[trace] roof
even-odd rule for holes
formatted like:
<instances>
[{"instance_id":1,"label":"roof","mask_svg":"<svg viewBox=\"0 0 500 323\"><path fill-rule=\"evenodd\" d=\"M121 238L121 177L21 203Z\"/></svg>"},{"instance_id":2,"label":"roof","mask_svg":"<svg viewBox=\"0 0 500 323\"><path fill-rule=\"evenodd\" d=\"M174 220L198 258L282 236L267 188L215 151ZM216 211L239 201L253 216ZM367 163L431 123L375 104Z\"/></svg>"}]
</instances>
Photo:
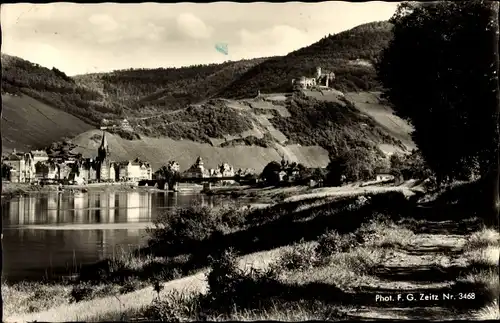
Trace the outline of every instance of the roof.
<instances>
[{"instance_id":1,"label":"roof","mask_svg":"<svg viewBox=\"0 0 500 323\"><path fill-rule=\"evenodd\" d=\"M20 160L24 159L26 155L30 155L28 154L30 153L26 154L27 153L12 151L14 152L9 153L4 159L4 160L9 161Z\"/></svg>"},{"instance_id":2,"label":"roof","mask_svg":"<svg viewBox=\"0 0 500 323\"><path fill-rule=\"evenodd\" d=\"M35 150L31 151L32 156L35 157L48 157L48 155L45 151L41 150Z\"/></svg>"},{"instance_id":3,"label":"roof","mask_svg":"<svg viewBox=\"0 0 500 323\"><path fill-rule=\"evenodd\" d=\"M24 158L23 155L20 155L16 153L12 153L8 155L4 160L9 161L22 160Z\"/></svg>"},{"instance_id":4,"label":"roof","mask_svg":"<svg viewBox=\"0 0 500 323\"><path fill-rule=\"evenodd\" d=\"M150 164L147 162L135 160L129 160L127 161L115 162L115 164L122 166L126 166L130 164L131 165L137 166L141 166L150 167Z\"/></svg>"},{"instance_id":5,"label":"roof","mask_svg":"<svg viewBox=\"0 0 500 323\"><path fill-rule=\"evenodd\" d=\"M100 147L98 148L102 149L103 149L103 148L107 150L108 149L108 145L107 141L104 130L103 133Z\"/></svg>"}]
</instances>

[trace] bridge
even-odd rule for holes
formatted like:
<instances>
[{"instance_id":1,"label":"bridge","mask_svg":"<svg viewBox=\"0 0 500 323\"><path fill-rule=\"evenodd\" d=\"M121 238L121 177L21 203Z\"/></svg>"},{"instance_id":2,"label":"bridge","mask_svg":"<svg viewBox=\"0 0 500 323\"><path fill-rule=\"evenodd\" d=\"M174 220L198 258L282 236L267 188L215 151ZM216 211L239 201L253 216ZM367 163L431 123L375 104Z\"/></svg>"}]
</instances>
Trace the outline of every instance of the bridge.
<instances>
[{"instance_id":1,"label":"bridge","mask_svg":"<svg viewBox=\"0 0 500 323\"><path fill-rule=\"evenodd\" d=\"M193 178L182 178L176 183L203 184L211 184L223 181L235 181L240 183L244 182L249 183L255 182L254 181L240 177L232 176L234 177L215 177ZM153 180L145 180L139 181L139 186L155 186L161 189L168 189L168 182L164 179L155 179Z\"/></svg>"}]
</instances>

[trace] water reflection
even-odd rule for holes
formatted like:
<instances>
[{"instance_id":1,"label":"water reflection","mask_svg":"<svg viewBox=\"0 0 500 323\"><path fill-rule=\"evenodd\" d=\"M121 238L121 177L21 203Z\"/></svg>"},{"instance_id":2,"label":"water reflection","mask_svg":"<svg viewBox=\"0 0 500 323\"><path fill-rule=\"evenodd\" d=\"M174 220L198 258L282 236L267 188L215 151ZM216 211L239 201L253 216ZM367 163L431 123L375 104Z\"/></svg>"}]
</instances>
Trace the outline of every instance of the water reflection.
<instances>
[{"instance_id":1,"label":"water reflection","mask_svg":"<svg viewBox=\"0 0 500 323\"><path fill-rule=\"evenodd\" d=\"M116 229L115 223L151 223L163 210L178 206L188 206L197 201L206 206L214 207L213 197L201 195L171 194L163 192L156 193L140 192L107 192L105 193L82 193L72 194L64 193L34 194L17 197L2 205L3 235L3 277L10 280L29 279L41 279L46 273L61 268L75 268L74 266L84 263L94 262L102 258L113 256L117 249L133 249L146 242L145 230L141 228ZM102 224L101 227L84 228L89 224ZM72 229L65 229L64 225L72 224Z\"/></svg>"},{"instance_id":2,"label":"water reflection","mask_svg":"<svg viewBox=\"0 0 500 323\"><path fill-rule=\"evenodd\" d=\"M56 194L37 194L22 196L11 200L3 206L3 215L8 214L8 218L4 216L4 226L7 227L38 224L55 224L78 223L82 224L97 223L132 222L146 222L152 219L155 208L170 208L178 205L178 196L170 194L152 194L144 192L127 192L129 193L83 194L70 195ZM193 196L183 195L180 202L181 205L187 205L193 200Z\"/></svg>"}]
</instances>

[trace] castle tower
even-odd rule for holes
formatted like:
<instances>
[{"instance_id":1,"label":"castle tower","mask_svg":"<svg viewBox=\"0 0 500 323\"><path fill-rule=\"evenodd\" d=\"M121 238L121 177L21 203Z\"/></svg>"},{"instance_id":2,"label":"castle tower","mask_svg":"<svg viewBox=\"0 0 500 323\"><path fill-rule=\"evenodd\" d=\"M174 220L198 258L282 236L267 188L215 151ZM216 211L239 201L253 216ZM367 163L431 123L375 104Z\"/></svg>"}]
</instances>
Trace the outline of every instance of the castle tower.
<instances>
[{"instance_id":1,"label":"castle tower","mask_svg":"<svg viewBox=\"0 0 500 323\"><path fill-rule=\"evenodd\" d=\"M320 78L322 74L321 67L317 67L316 70L316 78L318 79Z\"/></svg>"}]
</instances>

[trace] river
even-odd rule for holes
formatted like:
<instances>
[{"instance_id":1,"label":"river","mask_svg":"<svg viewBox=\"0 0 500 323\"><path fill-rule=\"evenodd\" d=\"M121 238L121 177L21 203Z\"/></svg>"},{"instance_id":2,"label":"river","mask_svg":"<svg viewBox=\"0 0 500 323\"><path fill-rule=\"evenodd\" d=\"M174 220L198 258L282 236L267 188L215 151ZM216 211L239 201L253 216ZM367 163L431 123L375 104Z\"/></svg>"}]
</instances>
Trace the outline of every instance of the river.
<instances>
[{"instance_id":1,"label":"river","mask_svg":"<svg viewBox=\"0 0 500 323\"><path fill-rule=\"evenodd\" d=\"M11 282L22 280L37 280L59 273L71 271L83 264L92 263L104 258L111 257L116 253L125 250L132 250L147 242L145 228L150 226L159 213L170 208L188 206L197 201L203 205L214 207L214 197L201 194L188 194L157 192L114 192L66 193L60 194L56 193L32 194L16 197L2 204L3 236L3 278Z\"/></svg>"}]
</instances>

